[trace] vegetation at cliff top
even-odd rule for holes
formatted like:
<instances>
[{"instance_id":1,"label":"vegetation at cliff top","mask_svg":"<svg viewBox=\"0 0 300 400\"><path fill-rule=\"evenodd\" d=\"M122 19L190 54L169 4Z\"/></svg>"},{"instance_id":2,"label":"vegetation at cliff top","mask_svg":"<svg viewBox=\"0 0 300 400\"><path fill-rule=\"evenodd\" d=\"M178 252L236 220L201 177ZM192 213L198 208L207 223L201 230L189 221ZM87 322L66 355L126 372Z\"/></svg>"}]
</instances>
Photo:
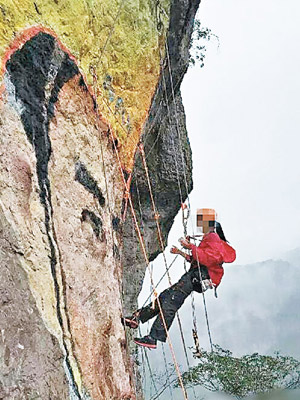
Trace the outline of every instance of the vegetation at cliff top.
<instances>
[{"instance_id":1,"label":"vegetation at cliff top","mask_svg":"<svg viewBox=\"0 0 300 400\"><path fill-rule=\"evenodd\" d=\"M219 38L216 34L212 33L211 29L202 27L201 23L197 18L194 24L194 28L193 33L190 44L190 57L189 62L191 66L198 65L202 68L204 67L204 60L206 56L206 51L207 51L206 47L204 43L213 39L217 40L219 48Z\"/></svg>"}]
</instances>

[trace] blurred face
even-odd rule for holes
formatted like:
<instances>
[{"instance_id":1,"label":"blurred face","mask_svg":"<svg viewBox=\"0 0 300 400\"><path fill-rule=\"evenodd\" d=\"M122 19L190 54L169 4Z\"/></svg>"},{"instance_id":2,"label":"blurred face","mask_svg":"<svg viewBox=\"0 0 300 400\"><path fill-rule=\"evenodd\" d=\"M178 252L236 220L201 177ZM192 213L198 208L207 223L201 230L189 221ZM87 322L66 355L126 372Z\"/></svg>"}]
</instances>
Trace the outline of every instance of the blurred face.
<instances>
[{"instance_id":1,"label":"blurred face","mask_svg":"<svg viewBox=\"0 0 300 400\"><path fill-rule=\"evenodd\" d=\"M197 230L201 231L204 235L214 230L215 225L216 215L215 210L211 209L198 209L197 212L197 220L196 224L197 226Z\"/></svg>"}]
</instances>

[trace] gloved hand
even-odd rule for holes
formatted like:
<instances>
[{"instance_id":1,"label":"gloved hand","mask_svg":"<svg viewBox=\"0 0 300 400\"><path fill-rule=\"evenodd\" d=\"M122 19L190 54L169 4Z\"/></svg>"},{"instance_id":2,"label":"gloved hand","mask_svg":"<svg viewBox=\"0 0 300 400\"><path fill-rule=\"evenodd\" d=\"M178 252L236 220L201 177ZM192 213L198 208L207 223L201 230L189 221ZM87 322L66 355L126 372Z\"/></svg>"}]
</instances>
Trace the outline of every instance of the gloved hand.
<instances>
[{"instance_id":1,"label":"gloved hand","mask_svg":"<svg viewBox=\"0 0 300 400\"><path fill-rule=\"evenodd\" d=\"M189 242L188 237L186 238L180 238L179 241L182 247L186 249L191 249L192 247L191 243Z\"/></svg>"}]
</instances>

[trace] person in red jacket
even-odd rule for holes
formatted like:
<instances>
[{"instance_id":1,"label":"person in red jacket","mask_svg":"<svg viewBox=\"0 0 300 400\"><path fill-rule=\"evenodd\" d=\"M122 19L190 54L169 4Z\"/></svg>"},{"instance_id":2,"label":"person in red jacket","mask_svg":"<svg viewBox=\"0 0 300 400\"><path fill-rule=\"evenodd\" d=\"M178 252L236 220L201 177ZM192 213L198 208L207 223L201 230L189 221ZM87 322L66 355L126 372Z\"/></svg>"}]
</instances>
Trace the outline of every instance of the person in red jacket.
<instances>
[{"instance_id":1,"label":"person in red jacket","mask_svg":"<svg viewBox=\"0 0 300 400\"><path fill-rule=\"evenodd\" d=\"M165 342L167 336L165 326L169 329L174 319L176 313L182 305L187 297L194 291L201 293L210 288L217 288L220 283L224 273L222 263L232 263L236 257L235 251L227 242L220 224L212 219L199 224L203 226L204 236L199 246L194 245L190 242L190 238L180 239L180 243L183 248L191 251L190 255L174 246L171 249L171 253L182 255L187 261L191 263L191 268L182 276L178 282L162 292L159 296L159 305L157 299L154 303L154 307L150 304L136 311L132 316L124 318L124 324L132 328L137 328L139 321L143 323L156 316L157 317L152 326L149 335L142 338L135 338L134 341L138 345L154 349L157 347L157 340ZM165 324L162 319L161 312L163 313Z\"/></svg>"}]
</instances>

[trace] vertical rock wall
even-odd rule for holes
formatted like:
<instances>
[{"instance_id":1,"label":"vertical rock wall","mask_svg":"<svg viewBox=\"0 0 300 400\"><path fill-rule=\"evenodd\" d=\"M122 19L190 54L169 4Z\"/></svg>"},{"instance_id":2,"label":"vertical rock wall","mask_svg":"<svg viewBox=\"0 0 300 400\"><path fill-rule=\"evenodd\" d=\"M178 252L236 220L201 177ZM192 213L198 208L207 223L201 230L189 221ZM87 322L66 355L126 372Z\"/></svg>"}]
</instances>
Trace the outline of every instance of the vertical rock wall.
<instances>
[{"instance_id":1,"label":"vertical rock wall","mask_svg":"<svg viewBox=\"0 0 300 400\"><path fill-rule=\"evenodd\" d=\"M192 165L191 150L186 129L185 114L180 92L180 86L189 62L189 46L194 20L200 1L189 1L173 0L171 10L167 41L169 57L165 56L159 80L141 140L144 146L151 183L159 216L159 221L165 244L175 217L180 209L181 202L186 200L187 195L192 189ZM136 151L131 191L140 225L144 227L144 234L149 260L153 260L161 251L153 209L150 200L149 191L140 152ZM128 313L137 307L137 297L141 288L145 271L145 262L138 243L133 225L131 213L128 213L124 233L124 276L123 281L124 305ZM136 246L132 252L132 245Z\"/></svg>"},{"instance_id":2,"label":"vertical rock wall","mask_svg":"<svg viewBox=\"0 0 300 400\"><path fill-rule=\"evenodd\" d=\"M35 314L41 314L39 331L48 329L49 342L54 337L53 345L65 371L61 376L62 387L57 386L58 398L68 398L69 392L65 386L67 376L71 395L75 398L85 398L87 393L93 398L130 398L132 390L123 329L120 323L121 305L120 293L121 271L119 256L116 250L120 245L120 233L112 231L112 225L117 230L121 210L123 189L111 142L107 137L108 126L98 118L95 112L95 104L76 65L49 34L39 33L13 54L7 62L6 87L1 106L1 213L15 238L9 237L5 229L1 230L10 245L17 248L16 259L26 272L32 294L36 301ZM21 381L26 385L34 387L32 373L22 367L22 355L27 354L32 358L30 342L23 341L24 353L19 352L7 362L7 368L11 367L10 386L7 379L5 387L8 392ZM49 353L49 347L41 345L39 354L32 366L33 372ZM4 337L4 347L13 352L7 341L18 332L12 330L8 334L5 324L2 329ZM36 382L42 389L36 393L41 396L48 384L46 377ZM15 329L33 329L28 322L20 323ZM54 368L48 372L52 380L58 373ZM10 292L14 301L22 299ZM13 369L14 363L20 363L20 369ZM106 156L102 160L101 149ZM25 356L24 363L29 362Z\"/></svg>"},{"instance_id":3,"label":"vertical rock wall","mask_svg":"<svg viewBox=\"0 0 300 400\"><path fill-rule=\"evenodd\" d=\"M45 31L58 38L66 49L72 54L72 58L77 60L88 84L92 85L93 81L92 71L96 74L98 79L98 85L97 96L100 112L109 123L120 145L119 149L124 167L131 169L136 143L139 139L143 124L147 116L160 72L160 51L164 49L164 42L166 33L162 26L168 27L171 0L161 0L157 1L147 0L106 0L96 1L74 0L23 0L18 2L12 1L5 1L0 4L0 56L3 61L3 70L7 59L14 50L33 36L40 30Z\"/></svg>"},{"instance_id":4,"label":"vertical rock wall","mask_svg":"<svg viewBox=\"0 0 300 400\"><path fill-rule=\"evenodd\" d=\"M146 152L151 149L148 164L165 237L180 206L174 161L176 147L183 145L183 161L187 177L187 190L191 190L191 157L185 129L184 113L178 89L187 66L189 39L198 2L174 0L171 9L167 0L153 4L150 0L125 2L103 1L100 6L90 5L83 1L69 2L38 0L33 3L27 0L20 6L12 2L0 6L2 85L0 104L0 309L0 399L133 399L137 397L126 337L120 319L123 309L131 309L136 302L139 286L132 290L132 281L142 279L145 268L128 212L125 225L122 220L125 208L124 185L120 167L127 178L134 160L135 164L132 188L132 195L136 203L137 177L141 183L144 232L151 260L159 253L149 197L138 153L133 157L145 122L143 140ZM165 59L165 37L169 25L168 43L176 101L171 96L169 68L165 60L163 67L170 107L170 115L165 102L160 60ZM175 114L178 119L180 136L174 118ZM126 274L122 277L122 263Z\"/></svg>"},{"instance_id":5,"label":"vertical rock wall","mask_svg":"<svg viewBox=\"0 0 300 400\"><path fill-rule=\"evenodd\" d=\"M0 301L1 343L0 350L1 370L0 399L26 399L31 398L61 400L69 398L69 390L68 381L64 369L64 358L56 336L46 327L36 304L36 300L31 292L27 274L24 268L23 255L24 249L18 247L19 241L16 232L12 229L11 224L5 217L1 207L0 218L1 273L0 294Z\"/></svg>"}]
</instances>

